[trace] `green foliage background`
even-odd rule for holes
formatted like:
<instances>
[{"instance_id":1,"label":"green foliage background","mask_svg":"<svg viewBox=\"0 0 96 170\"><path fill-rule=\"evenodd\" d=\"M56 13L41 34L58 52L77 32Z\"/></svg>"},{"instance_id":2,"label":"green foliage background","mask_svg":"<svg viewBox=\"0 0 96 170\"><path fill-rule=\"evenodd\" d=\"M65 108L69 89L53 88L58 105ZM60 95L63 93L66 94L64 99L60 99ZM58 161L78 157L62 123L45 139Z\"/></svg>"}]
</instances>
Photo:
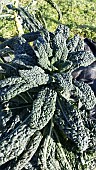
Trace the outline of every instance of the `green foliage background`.
<instances>
[{"instance_id":1,"label":"green foliage background","mask_svg":"<svg viewBox=\"0 0 96 170\"><path fill-rule=\"evenodd\" d=\"M60 9L62 13L62 18L59 22L58 19L58 15L56 10L48 3L44 0L37 0L36 9L38 9L41 13L46 22L48 30L53 31L54 31L58 24L61 23L69 26L70 30L70 35L72 36L77 33L79 33L81 36L86 37L93 38L91 39L96 40L96 1L94 0L58 0L54 0L55 4L56 2L57 4ZM13 36L17 34L19 33L17 32L14 20L14 17L1 17L0 15L0 36L7 37ZM30 0L20 0L20 6L24 6L24 7L30 3L32 1ZM30 12L34 12L34 11L33 7L30 7ZM6 12L6 10L4 9L5 11L3 12Z\"/></svg>"}]
</instances>

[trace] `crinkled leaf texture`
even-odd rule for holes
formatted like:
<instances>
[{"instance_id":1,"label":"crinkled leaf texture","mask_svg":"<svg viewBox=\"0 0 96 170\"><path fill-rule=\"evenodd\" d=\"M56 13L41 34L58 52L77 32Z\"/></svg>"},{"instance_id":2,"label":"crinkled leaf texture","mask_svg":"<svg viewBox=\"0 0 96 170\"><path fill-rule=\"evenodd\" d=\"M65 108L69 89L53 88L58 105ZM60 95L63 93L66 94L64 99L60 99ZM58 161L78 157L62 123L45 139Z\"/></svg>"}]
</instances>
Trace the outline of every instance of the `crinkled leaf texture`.
<instances>
[{"instance_id":1,"label":"crinkled leaf texture","mask_svg":"<svg viewBox=\"0 0 96 170\"><path fill-rule=\"evenodd\" d=\"M5 170L89 170L87 169L93 170L96 165L96 119L91 119L90 114L94 109L96 102L95 95L90 86L77 78L81 73L83 68L84 69L95 61L95 57L91 51L86 51L84 47L84 40L79 37L79 35L75 35L72 39L69 39L69 30L67 26L59 25L54 33L50 33L35 21L33 17L30 21L29 28L39 32L33 32L4 41L0 46L0 51L7 47L14 52L14 58L9 62L1 62L0 65L2 69L0 79L0 169ZM18 14L22 17L31 17L20 8ZM28 44L31 42L32 46ZM28 25L29 19L27 23Z\"/></svg>"}]
</instances>

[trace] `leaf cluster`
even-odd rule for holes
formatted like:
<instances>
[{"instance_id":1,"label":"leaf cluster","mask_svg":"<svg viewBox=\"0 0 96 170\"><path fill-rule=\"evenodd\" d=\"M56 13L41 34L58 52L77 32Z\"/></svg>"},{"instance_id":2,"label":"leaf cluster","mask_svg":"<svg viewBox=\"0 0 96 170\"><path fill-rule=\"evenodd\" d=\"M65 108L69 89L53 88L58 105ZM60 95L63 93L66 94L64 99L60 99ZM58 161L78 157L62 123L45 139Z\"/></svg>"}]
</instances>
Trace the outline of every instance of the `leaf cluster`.
<instances>
[{"instance_id":1,"label":"leaf cluster","mask_svg":"<svg viewBox=\"0 0 96 170\"><path fill-rule=\"evenodd\" d=\"M14 56L10 62L6 61L4 54L0 63L1 68L0 73L1 77L0 84L0 168L5 170L21 170L25 169L44 170L74 170L93 169L95 166L96 154L95 150L96 142L96 120L90 120L90 110L93 109L96 103L96 98L94 93L89 85L83 82L78 81L72 77L73 70L82 67L86 67L95 61L95 57L91 51L86 51L84 47L84 40L76 34L71 40L69 37L69 29L67 26L60 24L54 32L50 32L39 23L39 25L35 19L35 18L26 13L22 13L22 9L18 9L23 20L27 17L26 23L30 21L30 24L27 24L29 31L31 26L32 32L6 40L0 44L0 51L3 51L7 47Z\"/></svg>"}]
</instances>

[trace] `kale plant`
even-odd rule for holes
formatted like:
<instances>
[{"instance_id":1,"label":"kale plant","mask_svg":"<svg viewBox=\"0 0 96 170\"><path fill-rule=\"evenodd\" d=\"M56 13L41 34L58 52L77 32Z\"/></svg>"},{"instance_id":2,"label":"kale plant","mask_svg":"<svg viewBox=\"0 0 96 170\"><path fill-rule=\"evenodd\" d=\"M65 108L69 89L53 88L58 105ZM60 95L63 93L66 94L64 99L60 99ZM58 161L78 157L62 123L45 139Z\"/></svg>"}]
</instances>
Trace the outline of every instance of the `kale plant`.
<instances>
[{"instance_id":1,"label":"kale plant","mask_svg":"<svg viewBox=\"0 0 96 170\"><path fill-rule=\"evenodd\" d=\"M32 32L6 40L0 44L0 52L1 58L0 67L0 169L5 170L89 170L87 169L93 170L96 165L96 119L92 119L90 116L91 111L95 108L96 100L95 94L89 84L83 81L77 79L83 69L88 67L95 61L95 57L92 51L86 51L84 47L84 40L76 34L71 40L69 37L69 27L60 24L54 32L50 32L44 28L41 24L36 21L34 17L19 8L18 13L22 19L22 25L27 27ZM7 57L11 60L9 62Z\"/></svg>"}]
</instances>

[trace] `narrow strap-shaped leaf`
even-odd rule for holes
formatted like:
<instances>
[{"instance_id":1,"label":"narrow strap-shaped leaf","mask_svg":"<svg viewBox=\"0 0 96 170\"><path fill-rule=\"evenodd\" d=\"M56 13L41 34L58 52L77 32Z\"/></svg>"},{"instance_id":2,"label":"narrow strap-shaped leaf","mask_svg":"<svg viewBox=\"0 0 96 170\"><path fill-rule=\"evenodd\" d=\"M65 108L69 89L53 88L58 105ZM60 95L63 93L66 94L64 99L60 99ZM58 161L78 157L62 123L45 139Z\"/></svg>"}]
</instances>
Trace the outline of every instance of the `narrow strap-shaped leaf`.
<instances>
[{"instance_id":1,"label":"narrow strap-shaped leaf","mask_svg":"<svg viewBox=\"0 0 96 170\"><path fill-rule=\"evenodd\" d=\"M57 94L54 90L47 88L43 89L39 92L39 93L36 100L34 100L32 109L31 113L30 124L31 128L42 129L49 121L53 116L54 114L56 103L56 98Z\"/></svg>"},{"instance_id":2,"label":"narrow strap-shaped leaf","mask_svg":"<svg viewBox=\"0 0 96 170\"><path fill-rule=\"evenodd\" d=\"M73 68L83 66L88 66L89 65L96 60L95 56L90 52L82 51L79 51L70 53L69 52L68 59L69 60L73 62Z\"/></svg>"},{"instance_id":3,"label":"narrow strap-shaped leaf","mask_svg":"<svg viewBox=\"0 0 96 170\"><path fill-rule=\"evenodd\" d=\"M4 89L0 97L1 99L1 101L8 101L12 98L21 93L33 88L34 87L38 87L40 85L47 84L49 80L49 78L48 74L45 74L45 73L40 67L36 66L34 67L32 68L34 69L28 70L23 70L25 71L21 70L21 72L19 69L20 78L19 76L17 80L17 77L15 80L14 78L12 79L13 81L14 84L15 82L14 87L12 83L12 82L9 81L12 80L8 78L6 81L7 83L5 87L5 91L4 93ZM7 92L7 86L9 86L11 87L9 89ZM2 82L4 85L3 81ZM11 86L9 85L12 85L13 86ZM22 77L22 81L21 79ZM5 83L5 80L4 81Z\"/></svg>"},{"instance_id":4,"label":"narrow strap-shaped leaf","mask_svg":"<svg viewBox=\"0 0 96 170\"><path fill-rule=\"evenodd\" d=\"M96 98L94 94L94 93L89 85L83 82L74 81L74 83L76 87L76 95L80 101L83 107L84 105L86 109L91 110L96 104Z\"/></svg>"},{"instance_id":5,"label":"narrow strap-shaped leaf","mask_svg":"<svg viewBox=\"0 0 96 170\"><path fill-rule=\"evenodd\" d=\"M77 145L81 152L86 150L89 146L90 136L90 131L89 129L85 127L84 122L82 118L82 114L84 114L84 112L79 110L77 111L74 106L71 105L70 102L64 102L63 97L62 100L59 100L58 105L59 109L61 109L57 112L58 114L56 116L56 123L64 134L66 134L68 137L69 138Z\"/></svg>"},{"instance_id":6,"label":"narrow strap-shaped leaf","mask_svg":"<svg viewBox=\"0 0 96 170\"><path fill-rule=\"evenodd\" d=\"M62 74L58 73L54 73L53 75L55 78L56 83L55 84L58 92L64 97L68 100L70 98L71 94L71 90L75 89L74 88L72 82L72 76L70 72L66 72L68 73L60 73Z\"/></svg>"},{"instance_id":7,"label":"narrow strap-shaped leaf","mask_svg":"<svg viewBox=\"0 0 96 170\"><path fill-rule=\"evenodd\" d=\"M84 51L84 40L81 38L79 38L79 41L75 50L78 51Z\"/></svg>"},{"instance_id":8,"label":"narrow strap-shaped leaf","mask_svg":"<svg viewBox=\"0 0 96 170\"><path fill-rule=\"evenodd\" d=\"M55 156L55 143L51 136L50 135L46 137L44 141L43 145L41 145L41 150L40 148L39 154L38 163L41 170L49 169L53 169L54 170ZM54 161L54 163L52 162ZM53 163L53 166L52 164Z\"/></svg>"},{"instance_id":9,"label":"narrow strap-shaped leaf","mask_svg":"<svg viewBox=\"0 0 96 170\"><path fill-rule=\"evenodd\" d=\"M27 11L20 7L16 9L18 11L18 15L21 17L23 22L22 23L23 27L24 27L28 29L30 30L28 31L34 31L34 32L39 30L42 29L43 29L43 27L40 23L35 17L32 13L31 16Z\"/></svg>"},{"instance_id":10,"label":"narrow strap-shaped leaf","mask_svg":"<svg viewBox=\"0 0 96 170\"><path fill-rule=\"evenodd\" d=\"M38 37L39 35L40 37L40 32L36 31L38 32L33 32L25 34L22 35L23 38L28 42L36 40ZM14 41L16 38L17 37L6 40L2 43L0 45L0 50L6 48L4 47L8 46L13 49Z\"/></svg>"},{"instance_id":11,"label":"narrow strap-shaped leaf","mask_svg":"<svg viewBox=\"0 0 96 170\"><path fill-rule=\"evenodd\" d=\"M53 48L53 53L52 64L57 63L55 62L60 62L60 60L65 61L66 61L68 53L68 50L66 44L66 36L67 36L65 32L65 30L66 28L61 25L61 28L60 25L57 29L55 33L55 35L52 42Z\"/></svg>"},{"instance_id":12,"label":"narrow strap-shaped leaf","mask_svg":"<svg viewBox=\"0 0 96 170\"><path fill-rule=\"evenodd\" d=\"M60 142L59 137L55 130L54 131L54 132L56 136L58 143L57 141L57 145L56 149L57 147L57 151L56 155L59 162L59 164L62 170L63 169L72 170L72 168L68 160L64 151Z\"/></svg>"},{"instance_id":13,"label":"narrow strap-shaped leaf","mask_svg":"<svg viewBox=\"0 0 96 170\"><path fill-rule=\"evenodd\" d=\"M44 37L39 37L34 43L34 51L36 55L37 59L37 63L43 68L45 69L49 69L50 71L50 62L48 58L49 56L50 58L50 51L52 54L52 50L49 46L49 53L48 50L48 46L46 49L46 45L47 45L44 39L42 38Z\"/></svg>"},{"instance_id":14,"label":"narrow strap-shaped leaf","mask_svg":"<svg viewBox=\"0 0 96 170\"><path fill-rule=\"evenodd\" d=\"M61 33L63 37L67 40L69 36L69 27L65 25L61 24L56 28L55 34L60 33Z\"/></svg>"},{"instance_id":15,"label":"narrow strap-shaped leaf","mask_svg":"<svg viewBox=\"0 0 96 170\"><path fill-rule=\"evenodd\" d=\"M48 134L45 138L42 144L41 143L41 147L39 151L38 164L41 170L50 169L56 170L57 169L59 170L57 166L56 168L56 164L55 160L56 162L55 155L55 142L53 138L53 130L52 132L53 126L53 119L51 119L51 123L48 125L50 125L50 129Z\"/></svg>"},{"instance_id":16,"label":"narrow strap-shaped leaf","mask_svg":"<svg viewBox=\"0 0 96 170\"><path fill-rule=\"evenodd\" d=\"M21 125L14 130L14 132L9 135L4 139L0 142L0 165L1 165L12 159L13 159L21 154L25 148L26 145L30 137L30 135L31 137L33 133L34 135L35 130L31 130L26 124L23 124Z\"/></svg>"},{"instance_id":17,"label":"narrow strap-shaped leaf","mask_svg":"<svg viewBox=\"0 0 96 170\"><path fill-rule=\"evenodd\" d=\"M67 42L67 47L70 53L71 52L75 51L75 50L79 42L79 35L78 34L76 35L71 39Z\"/></svg>"},{"instance_id":18,"label":"narrow strap-shaped leaf","mask_svg":"<svg viewBox=\"0 0 96 170\"><path fill-rule=\"evenodd\" d=\"M21 77L9 77L9 78L0 81L0 88L2 88L2 87L11 86L14 85L18 83L20 84L21 82L24 83L24 80L22 80L22 78ZM23 81L23 82L22 82Z\"/></svg>"},{"instance_id":19,"label":"narrow strap-shaped leaf","mask_svg":"<svg viewBox=\"0 0 96 170\"><path fill-rule=\"evenodd\" d=\"M38 148L42 138L43 137L40 131L36 131L32 137L31 136L28 142L26 147L23 152L20 156L20 157L17 158L16 164L13 168L12 166L10 170L22 170L22 168L24 168L26 164L30 161L37 149Z\"/></svg>"}]
</instances>

